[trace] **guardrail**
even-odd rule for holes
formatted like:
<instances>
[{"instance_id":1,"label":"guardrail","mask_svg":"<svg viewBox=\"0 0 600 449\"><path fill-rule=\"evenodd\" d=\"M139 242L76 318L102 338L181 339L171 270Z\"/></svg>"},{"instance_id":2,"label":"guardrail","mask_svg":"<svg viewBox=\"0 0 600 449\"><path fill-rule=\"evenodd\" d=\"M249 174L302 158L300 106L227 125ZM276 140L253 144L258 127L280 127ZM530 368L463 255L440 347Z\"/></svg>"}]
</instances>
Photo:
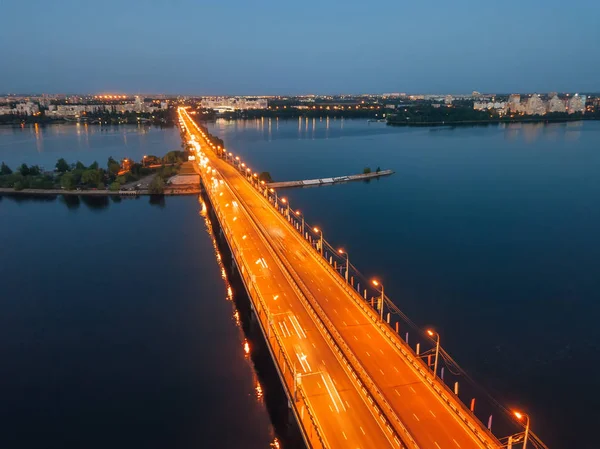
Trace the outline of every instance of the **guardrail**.
<instances>
[{"instance_id":1,"label":"guardrail","mask_svg":"<svg viewBox=\"0 0 600 449\"><path fill-rule=\"evenodd\" d=\"M419 447L414 439L388 402L383 394L372 380L358 359L353 353L314 297L310 293L286 259L279 256L266 237L266 230L252 212L244 207L244 211L249 217L251 225L255 227L265 246L275 260L279 262L281 271L296 292L298 297L317 324L320 331L326 331L323 335L337 357L351 374L351 379L357 383L360 391L364 394L383 425L392 436L392 438L398 447L406 448L407 441L412 449L418 449ZM236 197L240 204L244 204L235 191L230 189L231 194ZM393 421L389 420L388 415L393 415ZM399 428L399 432L394 430Z\"/></svg>"},{"instance_id":2,"label":"guardrail","mask_svg":"<svg viewBox=\"0 0 600 449\"><path fill-rule=\"evenodd\" d=\"M312 448L329 448L325 437L322 433L317 419L309 404L303 389L298 389L300 409L296 403L293 393L289 393L290 384L293 385L293 366L275 327L270 324L267 316L268 308L261 293L252 283L251 272L241 255L241 251L235 240L234 234L230 230L222 212L218 206L218 202L213 199L209 189L205 189L210 200L233 257L238 267L240 275L258 316L261 330L272 358L275 362L277 371L297 421L306 444ZM272 337L275 341L277 351L273 347ZM264 319L261 315L260 310L264 310ZM264 331L271 327L272 333ZM307 423L305 416L309 418ZM204 182L205 186L209 184Z\"/></svg>"}]
</instances>

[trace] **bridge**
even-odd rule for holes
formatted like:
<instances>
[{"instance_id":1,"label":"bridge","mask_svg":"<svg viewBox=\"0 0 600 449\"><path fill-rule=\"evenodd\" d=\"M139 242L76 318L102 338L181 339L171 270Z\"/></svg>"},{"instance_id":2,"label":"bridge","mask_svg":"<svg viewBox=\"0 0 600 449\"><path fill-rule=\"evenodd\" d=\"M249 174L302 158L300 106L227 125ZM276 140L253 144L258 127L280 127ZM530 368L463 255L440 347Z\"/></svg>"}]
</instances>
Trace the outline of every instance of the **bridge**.
<instances>
[{"instance_id":1,"label":"bridge","mask_svg":"<svg viewBox=\"0 0 600 449\"><path fill-rule=\"evenodd\" d=\"M357 270L351 265L347 254L330 247L324 239L322 229L309 227L300 211L291 210L289 202L259 179L239 158L212 142L206 131L193 121L184 108L178 110L183 137L196 152L198 173L227 242L237 269L244 284L294 415L308 448L335 448L488 449L512 446L513 442L524 447L532 436L528 427L508 440L497 438L485 425L473 414L474 400L469 408L458 399L458 383L452 390L443 381L444 371L438 367L438 357L444 354L439 345L439 335L430 330L429 334L434 350L424 355L408 346L408 332L403 339L397 322L390 322L390 315L398 310L387 297L380 282L360 283Z\"/></svg>"}]
</instances>

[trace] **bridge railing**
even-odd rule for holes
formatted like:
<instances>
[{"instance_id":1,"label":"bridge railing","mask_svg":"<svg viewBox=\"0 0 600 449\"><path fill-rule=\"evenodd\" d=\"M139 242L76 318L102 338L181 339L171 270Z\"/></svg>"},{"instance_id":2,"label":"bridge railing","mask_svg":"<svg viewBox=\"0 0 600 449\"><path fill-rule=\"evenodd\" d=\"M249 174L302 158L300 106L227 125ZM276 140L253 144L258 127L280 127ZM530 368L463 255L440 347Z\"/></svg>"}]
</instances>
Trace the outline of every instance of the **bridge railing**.
<instances>
[{"instance_id":1,"label":"bridge railing","mask_svg":"<svg viewBox=\"0 0 600 449\"><path fill-rule=\"evenodd\" d=\"M297 420L304 436L311 448L317 449L321 448L326 449L328 445L317 418L309 403L305 393L302 388L298 388L297 396L293 390L294 380L294 367L277 332L276 328L268 321L268 307L261 293L252 281L250 269L241 254L240 246L236 241L237 237L230 229L218 202L213 197L210 189L206 189L212 205L221 227L226 237L232 253L249 296L254 304L254 308L261 324L264 337L268 344L269 350L273 358ZM210 185L202 175L205 187Z\"/></svg>"},{"instance_id":2,"label":"bridge railing","mask_svg":"<svg viewBox=\"0 0 600 449\"><path fill-rule=\"evenodd\" d=\"M432 389L438 396L465 424L486 447L497 447L499 443L495 435L483 425L481 420L476 416L472 408L467 407L458 395L439 377L432 379L430 365L423 360L422 355L416 351L400 336L398 327L394 328L390 322L390 313L399 318L419 334L424 342L431 341L418 326L408 319L386 295L384 304L388 309L387 319L381 320L378 312L373 303L369 304L368 297L379 296L379 292L371 286L369 281L352 265L346 260L340 260L340 254L306 222L303 215L296 214L290 207L289 202L282 204L276 193L271 191L254 176L250 173L246 178L287 220L291 226L303 236L303 240L315 250L315 254L323 255L316 259L325 266L347 293L360 307L374 324L407 361L408 365L414 369ZM473 384L476 390L482 391L504 416L505 419L511 420L507 410L499 404L477 385ZM236 161L231 157L224 157L223 148L218 152L215 148L217 154L243 173L240 160ZM343 267L349 270L348 282L343 274ZM452 367L462 370L452 359ZM451 359L445 351L440 350L447 358ZM319 249L322 244L323 250Z\"/></svg>"},{"instance_id":3,"label":"bridge railing","mask_svg":"<svg viewBox=\"0 0 600 449\"><path fill-rule=\"evenodd\" d=\"M280 258L277 254L273 254L274 259L284 265L281 270L291 286L297 290L299 299L304 302L306 308L312 316L314 321L318 323L318 327L340 361L352 374L352 379L357 383L359 388L368 399L370 405L399 447L403 447L407 444L412 448L418 448L418 445L386 399L382 392L372 380L356 356L346 343L317 301L308 290L289 263L284 258ZM266 235L266 231L250 210L245 211L251 216L251 223L262 230L258 230L259 234ZM268 242L264 242L268 251L273 252Z\"/></svg>"},{"instance_id":4,"label":"bridge railing","mask_svg":"<svg viewBox=\"0 0 600 449\"><path fill-rule=\"evenodd\" d=\"M485 446L491 448L496 446L497 439L449 388L443 381L431 377L431 369L399 335L385 320L381 320L378 313L366 302L368 282L364 282L364 295L360 296L360 286L350 288L342 275L342 271L336 269L334 278L365 313L375 325L423 379L465 424ZM265 196L281 215L285 217L290 225L303 236L303 240L323 256L315 258L331 273L333 267L337 268L337 261L333 260L337 252L320 234L322 231L315 233L311 225L302 218L303 231L300 227L300 217L294 213L288 202L282 203L275 193L270 191L265 184L261 184L257 176L250 173L245 177L260 194ZM327 327L335 335L337 340L358 369L363 372L363 380L372 384L370 388L379 399L384 408L389 408L406 439L412 440L407 431L381 392L372 381L363 367L357 367L360 363L355 355L351 351L330 321ZM222 157L244 175L240 161L236 161L231 157L227 157L227 153L222 150L216 154ZM354 269L355 275L363 277L356 268L349 264L347 269ZM397 309L385 295L385 304ZM318 301L311 297L313 305L320 309ZM300 282L299 277L295 276L294 282ZM330 250L320 250L320 245ZM321 308L320 315L326 314ZM307 293L308 289L303 289L303 294ZM495 443L490 443L490 439Z\"/></svg>"}]
</instances>

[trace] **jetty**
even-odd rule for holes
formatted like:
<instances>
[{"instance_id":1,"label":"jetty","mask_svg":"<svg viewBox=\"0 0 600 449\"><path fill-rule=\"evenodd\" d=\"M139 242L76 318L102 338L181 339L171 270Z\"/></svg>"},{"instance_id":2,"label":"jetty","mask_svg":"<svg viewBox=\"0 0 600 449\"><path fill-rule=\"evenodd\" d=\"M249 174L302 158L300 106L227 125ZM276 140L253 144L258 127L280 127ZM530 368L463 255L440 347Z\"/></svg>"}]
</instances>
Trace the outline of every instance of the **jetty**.
<instances>
[{"instance_id":1,"label":"jetty","mask_svg":"<svg viewBox=\"0 0 600 449\"><path fill-rule=\"evenodd\" d=\"M274 188L310 187L355 181L366 180L373 178L378 178L384 176L389 176L395 172L392 170L382 170L380 171L344 176L328 178L314 179L292 181L274 182L268 183L268 187Z\"/></svg>"}]
</instances>

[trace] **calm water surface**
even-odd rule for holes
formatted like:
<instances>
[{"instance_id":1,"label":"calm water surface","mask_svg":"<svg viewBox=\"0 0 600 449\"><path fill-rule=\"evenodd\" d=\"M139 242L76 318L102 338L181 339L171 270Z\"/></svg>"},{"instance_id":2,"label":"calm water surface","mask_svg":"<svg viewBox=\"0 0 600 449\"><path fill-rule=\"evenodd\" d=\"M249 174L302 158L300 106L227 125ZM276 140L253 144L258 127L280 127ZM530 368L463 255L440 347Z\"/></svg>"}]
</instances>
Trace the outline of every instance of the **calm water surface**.
<instances>
[{"instance_id":1,"label":"calm water surface","mask_svg":"<svg viewBox=\"0 0 600 449\"><path fill-rule=\"evenodd\" d=\"M216 122L209 129L224 139L227 149L241 155L254 171L269 171L276 181L337 176L362 172L364 166L395 169L396 175L375 181L286 191L294 208L301 209L311 223L324 229L325 239L348 250L354 263L364 274L381 278L391 299L420 326L435 325L442 337L442 343L464 368L506 405L529 411L534 429L552 447L598 448L592 429L600 416L600 353L598 348L600 307L600 207L600 123L541 124L463 128L392 128L363 121L319 120L277 121L268 119L244 122Z\"/></svg>"},{"instance_id":2,"label":"calm water surface","mask_svg":"<svg viewBox=\"0 0 600 449\"><path fill-rule=\"evenodd\" d=\"M159 128L146 125L137 125L103 126L72 123L44 126L0 126L0 159L13 168L23 163L41 165L47 170L52 170L57 160L63 156L70 164L78 160L88 165L96 160L103 167L110 156L118 160L125 157L141 160L144 155L163 155L169 151L180 149L181 141L178 130L174 128Z\"/></svg>"},{"instance_id":3,"label":"calm water surface","mask_svg":"<svg viewBox=\"0 0 600 449\"><path fill-rule=\"evenodd\" d=\"M227 295L209 234L199 213L201 207L196 197L168 198L163 204L151 205L147 198L116 201L105 199L35 201L0 198L0 286L0 398L0 447L7 448L236 448L267 449L274 437L266 407L256 393L257 381L254 370L243 349L243 335L234 318L235 310Z\"/></svg>"},{"instance_id":4,"label":"calm water surface","mask_svg":"<svg viewBox=\"0 0 600 449\"><path fill-rule=\"evenodd\" d=\"M366 121L310 120L291 121L218 122L210 127L256 171L269 171L278 180L336 176L360 172L365 166L395 169L396 175L376 181L287 191L294 207L302 210L310 222L323 228L328 241L348 249L355 264L367 275L381 278L391 299L420 326L434 325L441 334L443 346L482 384L508 406L517 406L531 413L533 429L553 448L598 448L592 429L600 416L599 338L600 186L600 122L543 125L496 126L468 128L392 128ZM1 368L0 445L4 447L132 447L267 447L273 435L264 407L254 396L254 374L241 349L241 339L226 294L196 198L167 198L165 207L148 204L148 199L129 200L99 208L87 203L19 202L5 198L0 199L0 279L3 289L0 305ZM41 129L0 128L0 159L14 166L23 162L53 166L57 158L104 163L108 156L137 158L179 148L178 130L129 127L87 128L65 125Z\"/></svg>"}]
</instances>

